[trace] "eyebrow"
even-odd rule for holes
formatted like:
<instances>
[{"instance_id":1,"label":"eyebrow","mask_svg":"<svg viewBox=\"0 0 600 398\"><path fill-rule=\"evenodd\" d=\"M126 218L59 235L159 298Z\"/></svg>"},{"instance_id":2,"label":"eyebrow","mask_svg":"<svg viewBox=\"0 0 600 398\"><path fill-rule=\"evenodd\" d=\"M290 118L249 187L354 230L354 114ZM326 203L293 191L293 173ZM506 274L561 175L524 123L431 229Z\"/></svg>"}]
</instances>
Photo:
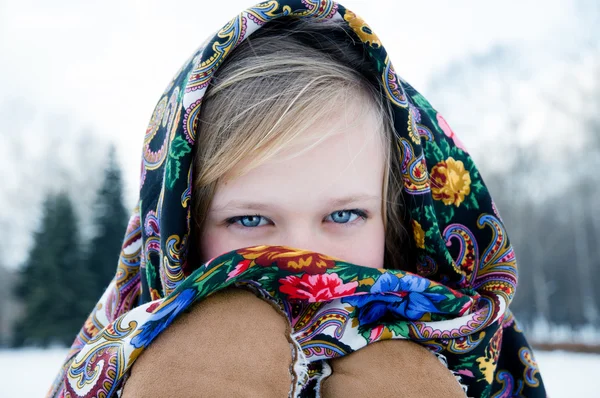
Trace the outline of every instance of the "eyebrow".
<instances>
[{"instance_id":1,"label":"eyebrow","mask_svg":"<svg viewBox=\"0 0 600 398\"><path fill-rule=\"evenodd\" d=\"M279 206L273 204L257 202L253 202L240 200L232 200L222 206L215 207L210 211L219 212L227 210L231 210L242 209L256 211L264 211L270 209L278 208ZM333 199L324 202L330 207L343 207L353 203L377 200L381 200L381 196L362 194Z\"/></svg>"},{"instance_id":2,"label":"eyebrow","mask_svg":"<svg viewBox=\"0 0 600 398\"><path fill-rule=\"evenodd\" d=\"M362 194L360 195L353 195L328 201L327 204L332 207L341 207L346 206L353 203L359 202L363 202L377 200L381 200L380 196Z\"/></svg>"}]
</instances>

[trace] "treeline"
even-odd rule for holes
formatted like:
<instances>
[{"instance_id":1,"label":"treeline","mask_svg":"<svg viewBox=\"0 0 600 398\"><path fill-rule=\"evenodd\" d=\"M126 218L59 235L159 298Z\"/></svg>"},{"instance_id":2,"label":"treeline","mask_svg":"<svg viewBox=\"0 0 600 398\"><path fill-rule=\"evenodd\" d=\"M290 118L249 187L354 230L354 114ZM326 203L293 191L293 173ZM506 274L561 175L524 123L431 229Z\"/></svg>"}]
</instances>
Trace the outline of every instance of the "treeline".
<instances>
[{"instance_id":1,"label":"treeline","mask_svg":"<svg viewBox=\"0 0 600 398\"><path fill-rule=\"evenodd\" d=\"M541 320L551 325L569 326L574 329L590 325L600 330L600 220L599 179L582 181L545 200L538 200L523 194L523 189L515 187L514 176L492 175L488 183L507 228L516 253L519 267L519 284L512 308L522 323L530 327L537 321ZM600 147L589 147L591 157L600 158ZM547 181L552 185L552 178L549 174ZM600 138L600 128L594 132Z\"/></svg>"},{"instance_id":2,"label":"treeline","mask_svg":"<svg viewBox=\"0 0 600 398\"><path fill-rule=\"evenodd\" d=\"M526 329L543 323L549 335L554 330L566 328L576 332L583 330L595 330L596 342L600 340L600 180L600 37L597 32L562 56L557 51L548 63L546 47L525 48L497 47L486 53L462 60L445 69L429 88L437 106L449 115L447 119L469 148L488 186L506 226L516 254L519 272L519 282L516 295L511 307Z\"/></svg>"},{"instance_id":3,"label":"treeline","mask_svg":"<svg viewBox=\"0 0 600 398\"><path fill-rule=\"evenodd\" d=\"M13 325L12 338L6 343L16 347L28 346L70 345L90 312L114 276L123 239L128 215L123 202L123 186L121 172L116 162L114 149L110 150L102 184L92 205L94 234L85 242L80 232L82 227L77 217L73 202L78 199L69 195L66 190L47 194L43 203L42 219L38 229L34 233L33 244L26 261L19 269L12 292L19 309L17 318Z\"/></svg>"}]
</instances>

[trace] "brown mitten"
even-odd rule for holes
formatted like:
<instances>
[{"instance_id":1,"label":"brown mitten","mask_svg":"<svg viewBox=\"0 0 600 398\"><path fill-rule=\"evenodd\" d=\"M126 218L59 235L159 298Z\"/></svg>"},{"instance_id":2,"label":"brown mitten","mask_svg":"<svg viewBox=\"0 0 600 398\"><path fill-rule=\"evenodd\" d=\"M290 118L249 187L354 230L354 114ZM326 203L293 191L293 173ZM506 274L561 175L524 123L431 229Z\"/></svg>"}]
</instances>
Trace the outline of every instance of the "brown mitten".
<instances>
[{"instance_id":1,"label":"brown mitten","mask_svg":"<svg viewBox=\"0 0 600 398\"><path fill-rule=\"evenodd\" d=\"M292 361L292 350L287 337L290 333L288 321L268 303L260 299L250 292L237 289L231 289L213 295L192 307L190 313L183 314L154 341L137 359L125 384L122 398L175 397L179 398L208 397L287 397L292 383L291 365Z\"/></svg>"},{"instance_id":2,"label":"brown mitten","mask_svg":"<svg viewBox=\"0 0 600 398\"><path fill-rule=\"evenodd\" d=\"M413 342L401 340L386 340L369 345L349 355L329 361L334 373L322 382L321 392L323 398L378 397L426 398L433 397L465 398L465 394L457 381L452 374L434 355L425 348Z\"/></svg>"}]
</instances>

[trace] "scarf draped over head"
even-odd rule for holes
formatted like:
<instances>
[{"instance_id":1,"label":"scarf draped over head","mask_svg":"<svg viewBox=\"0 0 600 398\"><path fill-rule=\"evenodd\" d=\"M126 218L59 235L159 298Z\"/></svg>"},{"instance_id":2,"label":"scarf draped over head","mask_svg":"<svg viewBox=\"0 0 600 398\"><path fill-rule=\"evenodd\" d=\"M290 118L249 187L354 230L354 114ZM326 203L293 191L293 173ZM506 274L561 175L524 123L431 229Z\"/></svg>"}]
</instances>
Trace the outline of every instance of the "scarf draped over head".
<instances>
[{"instance_id":1,"label":"scarf draped over head","mask_svg":"<svg viewBox=\"0 0 600 398\"><path fill-rule=\"evenodd\" d=\"M209 295L231 286L244 287L280 308L291 324L291 337L296 349L296 381L291 390L293 396L314 396L319 382L328 374L327 360L346 355L380 340L408 339L421 344L443 359L471 397L546 396L533 354L509 309L517 283L516 259L502 222L487 189L468 152L446 122L421 94L398 76L380 40L360 17L331 0L271 0L247 9L231 20L185 62L160 98L149 123L144 142L139 203L131 217L122 248L116 275L76 338L65 363L49 393L48 397L79 397L114 396L137 357L182 312ZM399 151L404 195L417 256L416 273L394 270L380 270L354 265L316 253L283 247L252 247L229 252L202 265L187 263L190 241L193 156L202 98L215 71L236 45L268 22L284 16L319 20L330 19L344 20L375 67L394 112L395 138Z\"/></svg>"}]
</instances>

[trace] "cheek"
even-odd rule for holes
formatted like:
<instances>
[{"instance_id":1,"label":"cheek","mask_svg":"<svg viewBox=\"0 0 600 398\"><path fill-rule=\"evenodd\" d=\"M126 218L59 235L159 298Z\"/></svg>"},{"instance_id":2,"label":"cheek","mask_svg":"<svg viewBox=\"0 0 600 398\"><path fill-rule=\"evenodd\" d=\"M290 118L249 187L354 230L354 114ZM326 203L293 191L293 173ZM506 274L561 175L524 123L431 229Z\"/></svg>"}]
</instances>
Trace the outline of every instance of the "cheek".
<instances>
[{"instance_id":1,"label":"cheek","mask_svg":"<svg viewBox=\"0 0 600 398\"><path fill-rule=\"evenodd\" d=\"M362 252L356 254L361 260L354 263L373 268L384 268L385 238L385 233L382 223L381 226L361 240L360 242L353 246Z\"/></svg>"},{"instance_id":2,"label":"cheek","mask_svg":"<svg viewBox=\"0 0 600 398\"><path fill-rule=\"evenodd\" d=\"M358 265L373 268L384 268L385 240L385 233L382 220L372 224L361 233L354 236L348 240L344 241L342 245L336 245L336 253L331 253L332 256L336 257L348 262Z\"/></svg>"},{"instance_id":3,"label":"cheek","mask_svg":"<svg viewBox=\"0 0 600 398\"><path fill-rule=\"evenodd\" d=\"M201 262L204 263L211 259L227 252L238 248L234 242L231 242L227 234L223 233L218 229L207 228L202 235L200 239L201 257Z\"/></svg>"}]
</instances>

